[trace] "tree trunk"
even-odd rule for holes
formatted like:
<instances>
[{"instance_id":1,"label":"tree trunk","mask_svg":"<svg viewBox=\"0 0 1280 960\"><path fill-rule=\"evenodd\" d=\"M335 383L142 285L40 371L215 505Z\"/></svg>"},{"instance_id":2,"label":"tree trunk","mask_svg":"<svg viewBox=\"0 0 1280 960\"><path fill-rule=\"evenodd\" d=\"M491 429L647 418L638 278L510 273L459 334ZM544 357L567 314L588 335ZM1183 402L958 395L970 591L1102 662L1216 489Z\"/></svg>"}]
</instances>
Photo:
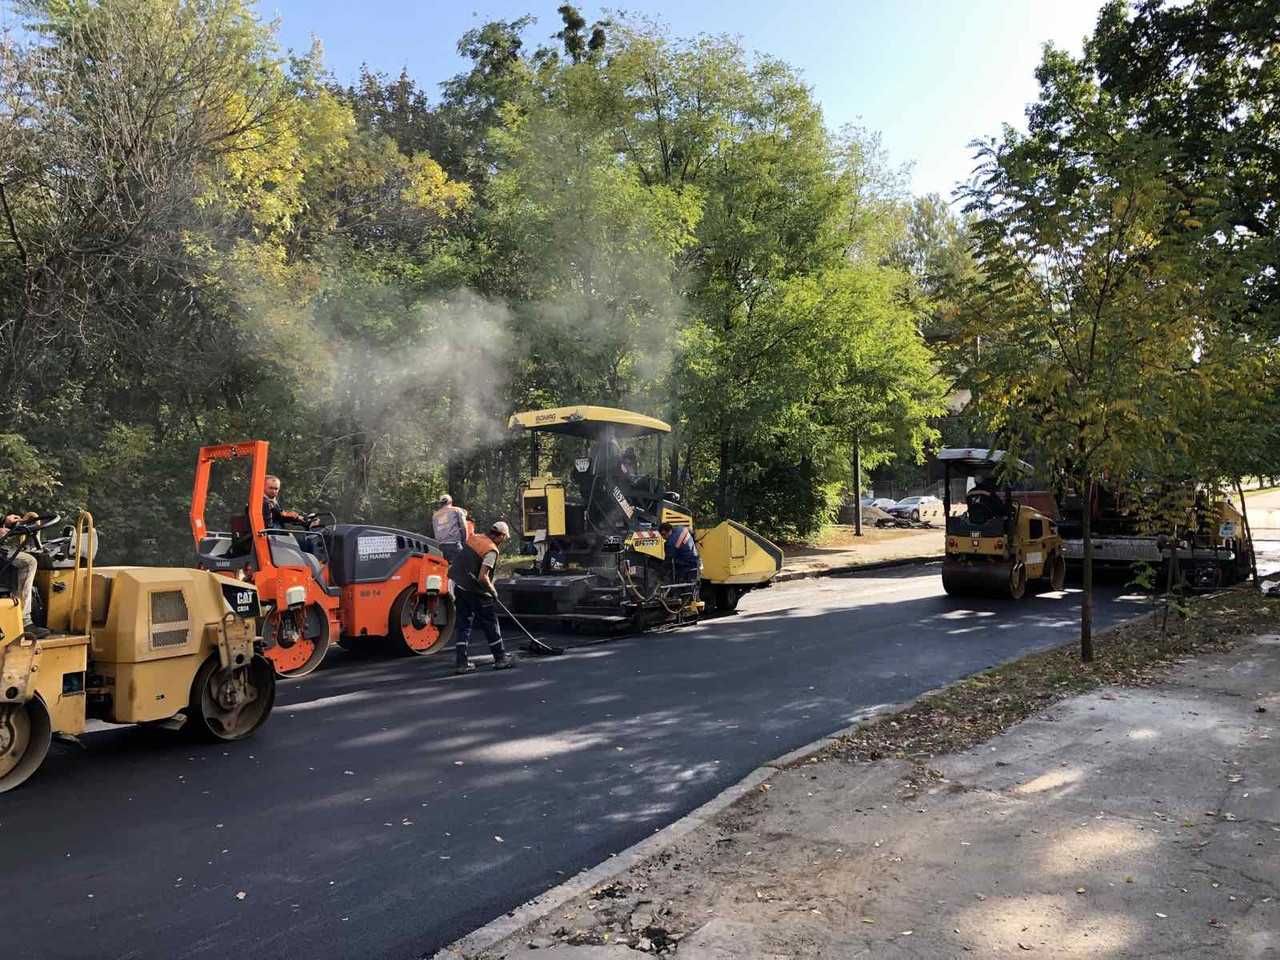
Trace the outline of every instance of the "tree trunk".
<instances>
[{"instance_id":1,"label":"tree trunk","mask_svg":"<svg viewBox=\"0 0 1280 960\"><path fill-rule=\"evenodd\" d=\"M731 459L730 444L727 437L722 436L719 445L719 472L716 503L717 514L719 519L723 519L728 516L729 478Z\"/></svg>"},{"instance_id":2,"label":"tree trunk","mask_svg":"<svg viewBox=\"0 0 1280 960\"><path fill-rule=\"evenodd\" d=\"M1250 524L1247 512L1246 500L1241 479L1237 478L1234 483L1240 499L1240 506L1244 530L1244 535L1250 549L1250 562L1252 579L1255 586L1259 586L1259 577Z\"/></svg>"},{"instance_id":3,"label":"tree trunk","mask_svg":"<svg viewBox=\"0 0 1280 960\"><path fill-rule=\"evenodd\" d=\"M853 476L854 498L855 536L861 537L863 534L861 508L861 475L860 436L855 435L854 444Z\"/></svg>"},{"instance_id":4,"label":"tree trunk","mask_svg":"<svg viewBox=\"0 0 1280 960\"><path fill-rule=\"evenodd\" d=\"M1080 648L1082 663L1091 663L1094 659L1092 631L1093 607L1093 566L1092 515L1095 487L1093 478L1089 477L1085 485L1085 493L1082 528L1083 544L1082 592L1081 615Z\"/></svg>"}]
</instances>

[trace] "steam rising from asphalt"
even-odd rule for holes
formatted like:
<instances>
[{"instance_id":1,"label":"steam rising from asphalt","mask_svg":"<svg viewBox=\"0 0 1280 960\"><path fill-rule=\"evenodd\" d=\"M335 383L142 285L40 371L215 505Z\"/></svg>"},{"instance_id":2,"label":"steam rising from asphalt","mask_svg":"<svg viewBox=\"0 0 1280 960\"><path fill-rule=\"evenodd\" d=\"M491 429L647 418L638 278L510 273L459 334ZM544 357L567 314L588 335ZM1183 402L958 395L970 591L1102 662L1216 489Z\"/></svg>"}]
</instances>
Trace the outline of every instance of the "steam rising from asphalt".
<instances>
[{"instance_id":1,"label":"steam rising from asphalt","mask_svg":"<svg viewBox=\"0 0 1280 960\"><path fill-rule=\"evenodd\" d=\"M327 349L328 390L325 399L338 426L361 431L372 446L389 442L420 447L437 463L507 440L505 398L517 356L511 310L468 290L456 290L445 296L403 307L396 296L371 298L388 306L387 326L401 332L399 337L371 338L367 331L378 328L381 317L363 316L361 335L354 335L333 317L358 306L320 305L313 321ZM360 297L362 307L370 298Z\"/></svg>"}]
</instances>

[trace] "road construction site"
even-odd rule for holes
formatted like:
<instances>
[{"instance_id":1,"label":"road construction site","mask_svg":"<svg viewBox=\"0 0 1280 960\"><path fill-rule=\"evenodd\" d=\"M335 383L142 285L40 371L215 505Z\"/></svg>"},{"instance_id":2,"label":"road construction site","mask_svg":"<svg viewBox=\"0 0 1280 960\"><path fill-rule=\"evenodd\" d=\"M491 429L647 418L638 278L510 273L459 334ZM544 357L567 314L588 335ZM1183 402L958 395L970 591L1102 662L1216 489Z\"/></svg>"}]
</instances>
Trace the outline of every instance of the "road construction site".
<instances>
[{"instance_id":1,"label":"road construction site","mask_svg":"<svg viewBox=\"0 0 1280 960\"><path fill-rule=\"evenodd\" d=\"M886 530L862 543L794 551L784 571L784 550L732 519L699 529L691 567L680 558L696 522L678 493L662 482L664 422L615 408L570 407L512 415L529 442L529 478L520 489L521 562L486 587L513 627L514 644L564 656L526 659L516 673L500 642L489 644L502 674L473 675L462 643L455 663L441 656L482 558L494 564L509 527L494 521L487 537L470 530L452 567L437 540L420 533L281 510L270 490L265 440L201 448L189 514L198 569L93 566L98 537L87 513L62 541L40 542L56 515L11 522L37 556L38 618L24 627L11 587L4 608L8 782L0 819L0 868L26 882L0 905L0 919L22 957L214 957L236 950L270 957L423 956L670 824L762 764L881 708L1011 659L1069 641L1079 624L1081 592L1066 584L1067 567L1051 494L1002 486L993 472L1004 451L946 449L945 531ZM1199 525L1185 543L1214 585L1248 572L1239 522ZM1095 589L1093 623L1099 629L1153 609L1151 593L1129 593L1124 575ZM569 478L540 472L540 434L580 445ZM240 492L211 495L213 466L239 462L247 468ZM171 736L194 721L217 735L211 745ZM951 512L951 471L970 479L961 512ZM231 507L225 531L208 527L206 506ZM657 441L648 455L622 449L617 439ZM78 659L59 666L64 647Z\"/></svg>"},{"instance_id":2,"label":"road construction site","mask_svg":"<svg viewBox=\"0 0 1280 960\"><path fill-rule=\"evenodd\" d=\"M0 814L0 866L16 883L0 912L18 958L219 957L240 951L271 957L421 957L667 825L768 760L850 723L879 705L898 702L998 662L1070 640L1078 624L1078 593L1071 589L1012 601L948 598L944 593L934 562L781 584L743 596L738 613L674 630L607 639L543 634L570 647L563 657L525 660L515 672L454 677L445 658L388 660L334 651L315 674L278 684L275 712L251 742L197 746L146 728L89 729L80 746L56 743L36 782L4 796ZM1150 601L1114 585L1099 588L1098 627L1141 612Z\"/></svg>"}]
</instances>

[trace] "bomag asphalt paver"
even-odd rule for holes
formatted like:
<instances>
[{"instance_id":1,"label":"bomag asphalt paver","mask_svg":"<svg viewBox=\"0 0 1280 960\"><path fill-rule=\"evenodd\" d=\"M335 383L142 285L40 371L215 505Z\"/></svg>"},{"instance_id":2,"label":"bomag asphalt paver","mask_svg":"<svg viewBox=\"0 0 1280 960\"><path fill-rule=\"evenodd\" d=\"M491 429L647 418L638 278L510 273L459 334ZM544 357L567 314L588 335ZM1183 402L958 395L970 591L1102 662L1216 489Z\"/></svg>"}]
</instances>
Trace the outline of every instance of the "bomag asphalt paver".
<instances>
[{"instance_id":1,"label":"bomag asphalt paver","mask_svg":"<svg viewBox=\"0 0 1280 960\"><path fill-rule=\"evenodd\" d=\"M25 538L20 547L37 558L34 623L50 632L46 637L26 628L12 564L14 543L0 561L0 793L26 782L43 762L54 734L81 734L90 718L118 724L151 723L184 728L210 739L232 741L249 736L267 720L275 699L275 677L269 662L255 650L255 619L259 613L256 588L238 580L190 568L94 567L97 540L91 516L84 512L58 539L44 540L42 534L60 521L56 515L44 515L15 528L7 538Z\"/></svg>"},{"instance_id":2,"label":"bomag asphalt paver","mask_svg":"<svg viewBox=\"0 0 1280 960\"><path fill-rule=\"evenodd\" d=\"M641 627L682 621L706 611L733 611L744 592L767 585L781 569L782 551L766 538L729 519L708 528L698 528L690 511L662 479L662 440L672 428L661 420L622 409L583 405L517 413L510 418L509 428L529 435L531 470L521 489L523 549L533 563L496 582L501 601L520 619ZM701 560L701 570L679 572L667 554L657 526L664 522L692 531ZM555 436L562 463L572 453L571 473L566 477L540 471L539 437ZM641 472L642 462L656 466L652 473Z\"/></svg>"}]
</instances>

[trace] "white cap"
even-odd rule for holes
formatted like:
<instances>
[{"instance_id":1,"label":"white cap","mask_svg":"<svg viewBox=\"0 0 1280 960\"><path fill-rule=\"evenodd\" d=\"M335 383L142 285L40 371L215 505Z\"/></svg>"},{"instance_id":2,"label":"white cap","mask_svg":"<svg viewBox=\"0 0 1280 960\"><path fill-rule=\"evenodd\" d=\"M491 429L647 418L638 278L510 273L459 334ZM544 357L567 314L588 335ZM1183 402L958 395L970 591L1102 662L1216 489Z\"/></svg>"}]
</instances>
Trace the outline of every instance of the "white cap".
<instances>
[{"instance_id":1,"label":"white cap","mask_svg":"<svg viewBox=\"0 0 1280 960\"><path fill-rule=\"evenodd\" d=\"M439 498L438 504L442 506L452 504L453 499L450 495L446 493Z\"/></svg>"},{"instance_id":2,"label":"white cap","mask_svg":"<svg viewBox=\"0 0 1280 960\"><path fill-rule=\"evenodd\" d=\"M509 537L510 535L510 529L507 523L499 520L494 522L490 528L490 532L500 534Z\"/></svg>"}]
</instances>

